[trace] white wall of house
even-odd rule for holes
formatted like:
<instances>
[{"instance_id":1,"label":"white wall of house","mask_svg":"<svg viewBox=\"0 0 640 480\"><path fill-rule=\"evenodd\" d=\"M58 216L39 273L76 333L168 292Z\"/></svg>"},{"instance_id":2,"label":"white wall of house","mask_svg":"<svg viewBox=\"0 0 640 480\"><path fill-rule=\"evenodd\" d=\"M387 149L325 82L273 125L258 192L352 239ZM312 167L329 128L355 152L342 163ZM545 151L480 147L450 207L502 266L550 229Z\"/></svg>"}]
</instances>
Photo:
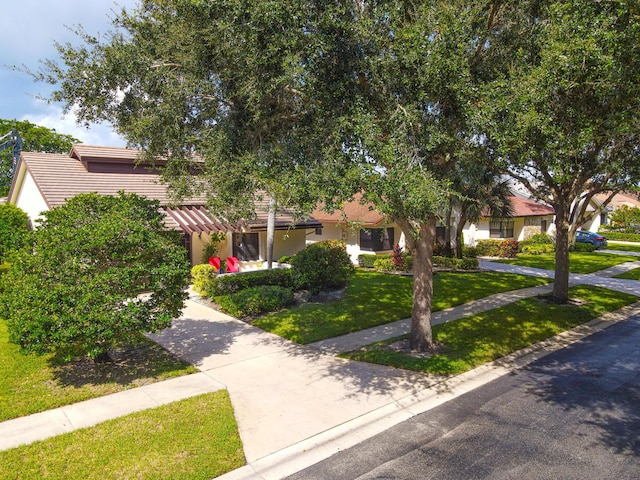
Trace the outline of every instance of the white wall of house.
<instances>
[{"instance_id":1,"label":"white wall of house","mask_svg":"<svg viewBox=\"0 0 640 480\"><path fill-rule=\"evenodd\" d=\"M42 217L42 212L49 210L49 208L46 203L33 178L30 173L26 171L21 188L15 201L15 205L27 213L34 227L38 224L35 222Z\"/></svg>"},{"instance_id":2,"label":"white wall of house","mask_svg":"<svg viewBox=\"0 0 640 480\"><path fill-rule=\"evenodd\" d=\"M553 216L528 217L518 217L514 218L513 237L501 237L493 239L503 239L512 238L519 241L525 240L537 233L545 233L552 234ZM478 240L492 239L490 230L490 219L482 218L476 224L468 222L463 230L463 236L465 245L470 246L475 246ZM546 229L542 228L546 225Z\"/></svg>"}]
</instances>

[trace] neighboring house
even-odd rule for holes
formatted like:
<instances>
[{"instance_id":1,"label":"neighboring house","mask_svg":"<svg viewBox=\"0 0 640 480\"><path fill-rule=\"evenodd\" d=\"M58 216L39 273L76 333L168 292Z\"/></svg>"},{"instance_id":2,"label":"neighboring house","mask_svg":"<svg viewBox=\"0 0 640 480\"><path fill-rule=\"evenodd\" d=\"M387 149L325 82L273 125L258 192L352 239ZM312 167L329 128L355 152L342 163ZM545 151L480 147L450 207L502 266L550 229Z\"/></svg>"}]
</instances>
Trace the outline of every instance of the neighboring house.
<instances>
[{"instance_id":1,"label":"neighboring house","mask_svg":"<svg viewBox=\"0 0 640 480\"><path fill-rule=\"evenodd\" d=\"M396 242L404 249L405 243L404 234L399 226L374 209L372 204L361 204L361 196L356 196L353 201L344 203L341 210L327 213L320 207L312 213L313 218L321 222L323 227L307 232L307 244L328 239L339 239L346 242L348 252L353 262L357 264L357 257L361 254L390 254ZM467 223L463 231L465 245L475 245L479 239L507 239L524 240L537 233L552 233L554 210L550 207L518 195L510 197L513 212L513 216L501 219L481 218L477 224ZM440 226L436 228L438 242L444 242L444 227Z\"/></svg>"},{"instance_id":2,"label":"neighboring house","mask_svg":"<svg viewBox=\"0 0 640 480\"><path fill-rule=\"evenodd\" d=\"M94 192L104 195L116 195L120 190L159 200L167 227L181 232L184 245L188 249L190 261L194 264L200 263L204 245L208 242L212 233L224 232L227 239L220 244L218 254L223 258L234 256L240 260L240 270L260 269L266 256L266 237L267 201L256 203L256 219L243 223L242 227L229 225L210 214L205 207L204 197L186 200L177 206L173 205L168 196L166 187L160 183L160 174L149 165L137 164L138 151L124 148L102 147L74 145L69 155L22 152L9 193L8 202L16 205L26 212L34 225L42 212L63 204L68 199L78 194ZM286 231L286 235L276 234L274 241L274 258L294 254L305 247L307 229L321 227L320 223L312 218L302 222L295 222L292 214L284 210L276 217L276 231Z\"/></svg>"},{"instance_id":3,"label":"neighboring house","mask_svg":"<svg viewBox=\"0 0 640 480\"><path fill-rule=\"evenodd\" d=\"M587 214L591 217L581 226L582 229L594 232L598 232L600 227L609 223L609 215L616 210L624 206L631 208L640 207L640 199L637 193L629 192L620 192L615 195L605 208L601 207L608 197L608 194L599 194L594 196L587 208Z\"/></svg>"},{"instance_id":4,"label":"neighboring house","mask_svg":"<svg viewBox=\"0 0 640 480\"><path fill-rule=\"evenodd\" d=\"M485 239L512 239L520 241L525 240L538 233L553 234L554 209L548 206L516 194L510 197L512 209L512 216L499 219L487 217L481 218L476 224L468 223L463 230L465 245L475 245L478 240Z\"/></svg>"}]
</instances>

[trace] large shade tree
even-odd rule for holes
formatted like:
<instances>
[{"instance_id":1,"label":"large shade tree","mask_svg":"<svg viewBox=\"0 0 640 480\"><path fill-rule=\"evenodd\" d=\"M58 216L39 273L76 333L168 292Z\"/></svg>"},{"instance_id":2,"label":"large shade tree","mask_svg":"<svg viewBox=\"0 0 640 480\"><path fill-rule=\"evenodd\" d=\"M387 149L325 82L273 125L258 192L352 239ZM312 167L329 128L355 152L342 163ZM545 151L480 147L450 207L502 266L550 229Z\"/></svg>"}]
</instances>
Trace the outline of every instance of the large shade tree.
<instances>
[{"instance_id":1,"label":"large shade tree","mask_svg":"<svg viewBox=\"0 0 640 480\"><path fill-rule=\"evenodd\" d=\"M109 120L134 145L142 148L149 157L167 157L165 177L178 197L195 192L209 194L209 207L230 219L251 216L257 192L265 190L282 202L308 212L320 199L330 208L358 193L401 225L414 258L414 297L411 345L420 351L431 347L432 252L436 223L450 200L458 194L449 181L461 158L478 146L477 135L468 126L485 71L482 67L501 1L410 2L395 0L368 1L356 0L303 1L225 0L207 2L192 0L142 1L139 10L118 15L113 33L99 39L80 31L83 46L59 45L62 63L48 62L40 78L59 85L52 98L76 107L81 122ZM202 162L192 164L196 154Z\"/></svg>"},{"instance_id":2,"label":"large shade tree","mask_svg":"<svg viewBox=\"0 0 640 480\"><path fill-rule=\"evenodd\" d=\"M566 301L568 294L569 262L568 251L576 230L585 222L588 203L597 194L607 194L606 205L614 194L638 182L640 170L639 148L640 64L640 10L636 2L620 1L595 2L586 0L506 2L497 11L494 22L496 34L489 49L493 54L492 61L485 64L495 68L479 118L483 133L502 163L502 168L525 186L533 196L554 207L556 218L556 263L553 296L560 301Z\"/></svg>"}]
</instances>

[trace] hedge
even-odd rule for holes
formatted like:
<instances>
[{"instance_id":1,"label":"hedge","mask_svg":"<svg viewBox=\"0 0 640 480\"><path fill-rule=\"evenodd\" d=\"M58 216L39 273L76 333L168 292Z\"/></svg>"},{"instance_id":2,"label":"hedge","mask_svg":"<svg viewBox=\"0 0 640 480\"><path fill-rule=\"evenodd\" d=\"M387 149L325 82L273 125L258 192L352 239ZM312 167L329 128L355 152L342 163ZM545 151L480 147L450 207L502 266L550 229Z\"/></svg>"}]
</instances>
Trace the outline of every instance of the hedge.
<instances>
[{"instance_id":1,"label":"hedge","mask_svg":"<svg viewBox=\"0 0 640 480\"><path fill-rule=\"evenodd\" d=\"M358 257L358 263L360 267L367 268L375 268L374 264L376 260L385 259L391 259L393 254L384 254L380 255L372 254L360 254Z\"/></svg>"},{"instance_id":2,"label":"hedge","mask_svg":"<svg viewBox=\"0 0 640 480\"><path fill-rule=\"evenodd\" d=\"M619 241L640 242L640 234L634 233L615 232L611 231L605 231L599 230L598 233L606 237L608 240Z\"/></svg>"},{"instance_id":3,"label":"hedge","mask_svg":"<svg viewBox=\"0 0 640 480\"><path fill-rule=\"evenodd\" d=\"M249 272L220 275L216 276L211 283L207 292L210 297L233 294L249 288L260 286L279 286L288 288L292 288L292 277L290 269L273 269L269 270L261 270Z\"/></svg>"}]
</instances>

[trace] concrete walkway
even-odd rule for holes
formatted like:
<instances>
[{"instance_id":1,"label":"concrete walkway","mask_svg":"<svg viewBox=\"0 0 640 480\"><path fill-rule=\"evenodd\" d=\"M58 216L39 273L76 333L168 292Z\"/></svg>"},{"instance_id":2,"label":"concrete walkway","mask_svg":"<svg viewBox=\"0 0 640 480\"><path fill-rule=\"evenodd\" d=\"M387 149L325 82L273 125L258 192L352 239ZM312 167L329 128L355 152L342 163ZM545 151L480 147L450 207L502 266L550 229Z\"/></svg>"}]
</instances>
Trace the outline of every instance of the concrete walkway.
<instances>
[{"instance_id":1,"label":"concrete walkway","mask_svg":"<svg viewBox=\"0 0 640 480\"><path fill-rule=\"evenodd\" d=\"M338 359L331 353L396 335L408 326L401 321L389 327L382 327L305 347L299 346L220 313L191 299L187 303L182 317L170 328L151 338L200 369L201 373L130 390L31 416L0 423L0 450L98 423L107 419L224 387L230 393L248 465L221 477L226 480L261 478L267 480L282 478L407 419L492 380L518 367L640 310L638 305L631 306L526 350L452 378L424 375L387 367ZM550 285L492 296L435 314L435 322L443 322L489 309L550 290ZM571 282L599 285L640 295L640 282L593 275L572 275ZM482 260L483 269L550 277L554 272L524 268Z\"/></svg>"}]
</instances>

